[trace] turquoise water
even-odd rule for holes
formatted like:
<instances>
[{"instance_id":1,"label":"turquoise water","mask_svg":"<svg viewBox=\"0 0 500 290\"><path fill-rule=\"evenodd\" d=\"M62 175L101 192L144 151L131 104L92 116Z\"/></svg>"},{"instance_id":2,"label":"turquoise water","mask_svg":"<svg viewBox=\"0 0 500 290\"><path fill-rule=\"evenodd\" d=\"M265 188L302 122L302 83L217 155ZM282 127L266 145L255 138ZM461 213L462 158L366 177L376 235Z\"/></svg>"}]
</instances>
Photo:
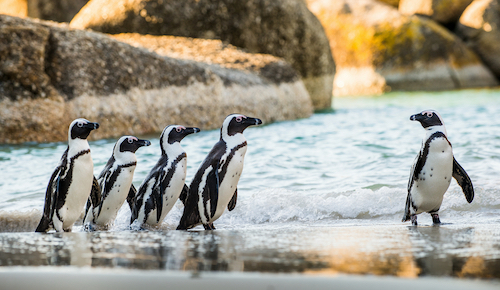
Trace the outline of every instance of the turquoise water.
<instances>
[{"instance_id":1,"label":"turquoise water","mask_svg":"<svg viewBox=\"0 0 500 290\"><path fill-rule=\"evenodd\" d=\"M410 169L425 133L419 123L410 121L408 116L426 109L437 109L443 117L456 158L470 175L476 189L476 198L472 204L467 203L457 184L453 181L445 197L441 212L442 220L452 222L496 222L500 221L500 152L500 90L466 90L434 93L393 93L377 97L334 99L334 111L316 114L307 119L277 123L246 129L245 134L248 144L244 170L239 183L239 200L235 210L222 216L215 224L220 228L250 227L269 223L278 226L290 223L352 224L357 223L398 223L402 215ZM66 143L0 145L0 161L3 171L0 181L0 212L17 212L42 211L45 188L53 170L66 147ZM188 136L181 142L188 155L188 184L199 165L219 137L219 132L215 130ZM151 140L152 146L137 150L138 164L133 182L137 187L159 158L160 152L158 136L141 136ZM115 139L90 141L96 176L110 157ZM179 202L166 218L164 228L175 228L183 208ZM119 214L114 230L125 229L129 214L128 207L123 207ZM430 223L430 217L420 217L421 222ZM197 124L181 124L193 126Z\"/></svg>"}]
</instances>

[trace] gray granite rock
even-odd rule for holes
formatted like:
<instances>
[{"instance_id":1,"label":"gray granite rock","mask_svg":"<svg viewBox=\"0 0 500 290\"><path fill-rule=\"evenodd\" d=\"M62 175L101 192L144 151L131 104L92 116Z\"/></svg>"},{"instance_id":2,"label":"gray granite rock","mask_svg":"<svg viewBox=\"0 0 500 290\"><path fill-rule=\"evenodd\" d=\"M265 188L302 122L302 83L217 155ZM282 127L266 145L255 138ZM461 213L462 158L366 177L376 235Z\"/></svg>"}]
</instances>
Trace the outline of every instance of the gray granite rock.
<instances>
[{"instance_id":1,"label":"gray granite rock","mask_svg":"<svg viewBox=\"0 0 500 290\"><path fill-rule=\"evenodd\" d=\"M66 140L68 124L78 116L101 123L101 127L92 134L93 138L106 138L129 134L137 135L161 131L166 125L174 123L196 126L205 129L218 128L226 115L237 112L258 117L267 122L308 117L312 112L312 105L308 94L296 71L282 59L266 55L255 55L237 51L250 61L259 65L257 69L230 68L214 63L169 57L141 47L135 47L100 33L71 29L66 25L0 15L0 125L0 143L14 143L30 141L42 142ZM204 54L201 46L198 54Z\"/></svg>"},{"instance_id":2,"label":"gray granite rock","mask_svg":"<svg viewBox=\"0 0 500 290\"><path fill-rule=\"evenodd\" d=\"M298 71L311 97L316 109L331 108L332 86L335 68L327 38L319 21L307 8L303 0L249 0L243 1L223 0L92 0L71 21L71 27L90 29L111 34L128 33L181 36L199 38L218 39L244 49L252 53L264 53L282 57Z\"/></svg>"},{"instance_id":3,"label":"gray granite rock","mask_svg":"<svg viewBox=\"0 0 500 290\"><path fill-rule=\"evenodd\" d=\"M337 68L334 84L334 96L374 94L398 90L410 91L417 90L444 90L498 85L497 81L491 72L472 51L456 36L434 21L420 17L403 15L395 8L373 0L340 0L336 1L320 0L308 0L308 5L312 12L316 14L322 23L329 38Z\"/></svg>"},{"instance_id":4,"label":"gray granite rock","mask_svg":"<svg viewBox=\"0 0 500 290\"><path fill-rule=\"evenodd\" d=\"M499 80L500 78L500 1L496 0L476 0L466 9L460 19L456 29L456 34L462 38L467 45L479 55L482 60L494 73Z\"/></svg>"}]
</instances>

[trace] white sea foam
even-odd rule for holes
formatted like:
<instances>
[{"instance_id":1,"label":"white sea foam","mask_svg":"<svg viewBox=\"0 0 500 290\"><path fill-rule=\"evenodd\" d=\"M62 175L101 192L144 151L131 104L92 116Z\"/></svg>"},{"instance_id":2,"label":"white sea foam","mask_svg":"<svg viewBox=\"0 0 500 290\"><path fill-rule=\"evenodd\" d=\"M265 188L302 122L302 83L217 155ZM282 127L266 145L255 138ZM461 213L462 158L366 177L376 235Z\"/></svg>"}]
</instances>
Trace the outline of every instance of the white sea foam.
<instances>
[{"instance_id":1,"label":"white sea foam","mask_svg":"<svg viewBox=\"0 0 500 290\"><path fill-rule=\"evenodd\" d=\"M232 212L227 211L215 222L216 226L224 227L242 227L269 224L304 223L311 224L318 222L331 225L338 225L362 223L367 220L372 220L376 223L384 223L388 222L399 223L403 214L406 197L406 188L397 188L383 187L375 190L369 189L362 189L346 192L314 193L303 191L294 191L277 188L264 189L248 194L240 192L236 208ZM442 222L467 223L475 223L500 221L500 190L476 185L476 192L474 201L469 205L466 201L460 187L456 184L451 186L445 197L441 210ZM0 232L27 231L33 231L42 215L40 210L34 209L29 211L0 211ZM183 208L182 202L178 201L159 228L149 230L168 230L175 229L182 214ZM129 227L130 211L126 203L119 212L115 224L110 231L137 230L137 226ZM425 222L430 222L430 218L422 214L418 217ZM77 225L73 231L80 231L82 227Z\"/></svg>"}]
</instances>

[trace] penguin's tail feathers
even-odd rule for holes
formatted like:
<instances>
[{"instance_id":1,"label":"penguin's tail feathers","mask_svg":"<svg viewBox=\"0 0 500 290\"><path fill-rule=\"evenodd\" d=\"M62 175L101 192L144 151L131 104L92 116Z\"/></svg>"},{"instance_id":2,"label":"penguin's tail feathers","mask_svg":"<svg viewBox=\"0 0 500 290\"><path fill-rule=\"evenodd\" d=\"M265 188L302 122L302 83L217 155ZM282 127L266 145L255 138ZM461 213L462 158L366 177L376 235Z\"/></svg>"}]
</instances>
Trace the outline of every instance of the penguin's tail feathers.
<instances>
[{"instance_id":1,"label":"penguin's tail feathers","mask_svg":"<svg viewBox=\"0 0 500 290\"><path fill-rule=\"evenodd\" d=\"M183 215L181 219L177 228L175 229L180 230L187 230L195 227L200 224L201 224L200 218L196 211L192 211L189 213L186 212L186 208L185 207Z\"/></svg>"},{"instance_id":2,"label":"penguin's tail feathers","mask_svg":"<svg viewBox=\"0 0 500 290\"><path fill-rule=\"evenodd\" d=\"M35 228L35 232L47 232L49 230L50 226L50 220L43 215L36 229Z\"/></svg>"}]
</instances>

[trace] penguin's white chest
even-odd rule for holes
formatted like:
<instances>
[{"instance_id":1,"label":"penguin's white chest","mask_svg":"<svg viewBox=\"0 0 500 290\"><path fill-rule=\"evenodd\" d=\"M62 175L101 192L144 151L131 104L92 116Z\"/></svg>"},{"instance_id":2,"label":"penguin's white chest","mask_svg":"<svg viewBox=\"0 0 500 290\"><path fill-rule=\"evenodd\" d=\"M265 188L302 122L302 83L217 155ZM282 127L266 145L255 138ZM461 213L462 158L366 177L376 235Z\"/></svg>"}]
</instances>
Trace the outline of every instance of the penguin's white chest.
<instances>
[{"instance_id":1,"label":"penguin's white chest","mask_svg":"<svg viewBox=\"0 0 500 290\"><path fill-rule=\"evenodd\" d=\"M427 157L423 167L412 187L411 192L412 200L417 209L416 214L423 212L435 211L440 208L444 195L450 184L452 176L453 164L453 156L452 149L448 141L443 138L437 138L430 143Z\"/></svg>"},{"instance_id":2,"label":"penguin's white chest","mask_svg":"<svg viewBox=\"0 0 500 290\"><path fill-rule=\"evenodd\" d=\"M209 222L212 222L220 217L223 213L227 207L229 202L233 196L237 188L238 183L243 169L244 161L244 157L248 146L243 146L235 152L228 164L226 172L222 181L219 186L219 190L217 208L215 214ZM219 175L221 172L219 169ZM221 178L220 174L218 178Z\"/></svg>"},{"instance_id":3,"label":"penguin's white chest","mask_svg":"<svg viewBox=\"0 0 500 290\"><path fill-rule=\"evenodd\" d=\"M94 176L93 175L93 162L90 153L86 153L74 160L71 183L68 189L64 205L59 211L59 213L63 220L63 228L66 229L71 227L80 216L90 194Z\"/></svg>"},{"instance_id":4,"label":"penguin's white chest","mask_svg":"<svg viewBox=\"0 0 500 290\"><path fill-rule=\"evenodd\" d=\"M107 195L102 204L102 208L100 214L94 219L94 223L98 224L103 226L111 224L115 219L119 210L122 206L126 199L130 189L132 183L134 171L136 166L129 166L121 169L113 186ZM96 215L98 214L99 208L94 209ZM103 186L104 184L100 180L99 181Z\"/></svg>"},{"instance_id":5,"label":"penguin's white chest","mask_svg":"<svg viewBox=\"0 0 500 290\"><path fill-rule=\"evenodd\" d=\"M146 223L152 226L155 226L162 222L168 213L172 208L178 199L180 195L185 184L186 173L187 165L187 158L184 158L178 162L175 167L169 169L173 171L172 177L168 180L164 180L167 184L164 192L163 199L163 205L161 214L159 222L157 220L157 210L156 208L149 213ZM163 169L168 170L168 166ZM165 173L168 174L168 172Z\"/></svg>"}]
</instances>

